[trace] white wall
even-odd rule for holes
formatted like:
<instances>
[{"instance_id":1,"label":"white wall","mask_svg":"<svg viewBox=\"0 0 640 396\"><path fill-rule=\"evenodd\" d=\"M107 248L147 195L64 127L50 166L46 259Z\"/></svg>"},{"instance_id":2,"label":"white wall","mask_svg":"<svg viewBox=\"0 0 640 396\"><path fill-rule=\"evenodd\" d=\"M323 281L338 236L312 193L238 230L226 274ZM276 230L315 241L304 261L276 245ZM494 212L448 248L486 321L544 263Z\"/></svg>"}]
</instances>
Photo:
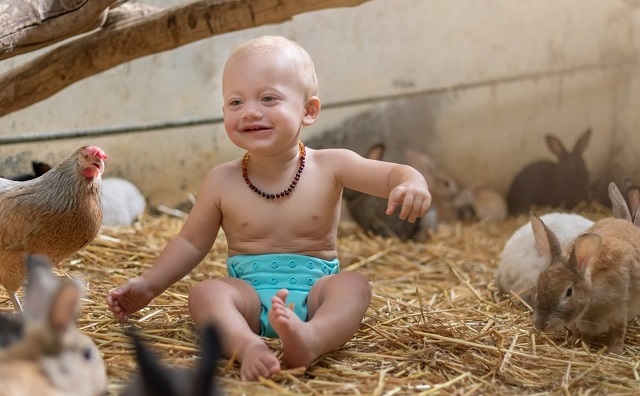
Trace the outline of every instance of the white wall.
<instances>
[{"instance_id":1,"label":"white wall","mask_svg":"<svg viewBox=\"0 0 640 396\"><path fill-rule=\"evenodd\" d=\"M289 22L210 38L175 50L140 59L82 81L36 105L0 118L0 136L112 128L221 117L220 74L225 58L235 45L260 34L281 34L300 42L314 58L319 76L324 110L317 124L305 132L308 138L326 133L366 138L348 140L346 144L361 152L378 138L423 148L464 184L478 179L505 192L515 171L531 160L551 158L542 137L549 132L558 135L569 147L588 126L595 131L584 158L595 177L603 173L611 153L616 154L614 168L618 174L633 172L640 179L640 135L635 130L640 117L635 110L640 100L640 80L637 71L639 13L622 0L373 0L358 7L334 9L299 15ZM137 183L152 202L173 205L185 199L188 192L196 193L201 178L210 167L241 154L227 140L220 124L114 136L0 146L0 175L26 171L32 158L55 162L84 142L98 144L108 152L107 175L125 176ZM31 54L0 62L0 72L6 71L35 55Z\"/></svg>"}]
</instances>

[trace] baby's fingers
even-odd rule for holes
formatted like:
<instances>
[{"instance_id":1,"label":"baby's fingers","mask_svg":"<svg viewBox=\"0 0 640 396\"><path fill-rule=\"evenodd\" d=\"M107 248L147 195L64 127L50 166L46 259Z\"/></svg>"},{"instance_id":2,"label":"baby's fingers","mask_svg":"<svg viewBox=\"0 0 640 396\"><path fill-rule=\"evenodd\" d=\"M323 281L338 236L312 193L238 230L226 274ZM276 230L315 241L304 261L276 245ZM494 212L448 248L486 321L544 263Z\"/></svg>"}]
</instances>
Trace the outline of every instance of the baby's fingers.
<instances>
[{"instance_id":1,"label":"baby's fingers","mask_svg":"<svg viewBox=\"0 0 640 396\"><path fill-rule=\"evenodd\" d=\"M393 189L390 194L388 200L388 205L385 213L388 215L392 215L395 211L398 205L399 205L403 202L405 194L405 187L398 187Z\"/></svg>"},{"instance_id":2,"label":"baby's fingers","mask_svg":"<svg viewBox=\"0 0 640 396\"><path fill-rule=\"evenodd\" d=\"M420 217L424 216L430 207L431 199L430 194L417 191L403 187L398 187L391 192L387 209L386 214L389 215L393 214L398 205L402 204L401 210L399 216L400 219L405 219L412 223L413 223Z\"/></svg>"}]
</instances>

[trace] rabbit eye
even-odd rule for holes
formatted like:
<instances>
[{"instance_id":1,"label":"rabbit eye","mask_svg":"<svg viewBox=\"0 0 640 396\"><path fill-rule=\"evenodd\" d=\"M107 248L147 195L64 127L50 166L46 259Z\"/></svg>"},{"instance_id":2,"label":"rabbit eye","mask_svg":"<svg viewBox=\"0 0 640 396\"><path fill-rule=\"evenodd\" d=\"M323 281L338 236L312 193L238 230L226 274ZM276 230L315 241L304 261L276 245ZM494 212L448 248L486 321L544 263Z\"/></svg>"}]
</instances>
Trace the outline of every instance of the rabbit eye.
<instances>
[{"instance_id":1,"label":"rabbit eye","mask_svg":"<svg viewBox=\"0 0 640 396\"><path fill-rule=\"evenodd\" d=\"M83 351L83 355L84 359L88 361L91 360L92 356L92 352L90 348L85 348Z\"/></svg>"},{"instance_id":2,"label":"rabbit eye","mask_svg":"<svg viewBox=\"0 0 640 396\"><path fill-rule=\"evenodd\" d=\"M571 297L572 295L572 289L570 286L566 291L565 297Z\"/></svg>"}]
</instances>

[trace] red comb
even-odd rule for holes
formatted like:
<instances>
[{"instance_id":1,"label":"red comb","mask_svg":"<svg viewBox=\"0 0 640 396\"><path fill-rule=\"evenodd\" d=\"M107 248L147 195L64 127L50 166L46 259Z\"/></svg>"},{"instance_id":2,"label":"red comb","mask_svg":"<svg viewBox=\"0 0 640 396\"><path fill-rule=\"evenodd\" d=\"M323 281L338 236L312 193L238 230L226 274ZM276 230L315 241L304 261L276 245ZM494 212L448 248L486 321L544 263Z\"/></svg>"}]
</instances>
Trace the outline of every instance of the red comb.
<instances>
[{"instance_id":1,"label":"red comb","mask_svg":"<svg viewBox=\"0 0 640 396\"><path fill-rule=\"evenodd\" d=\"M105 160L108 158L105 152L100 148L96 146L87 146L85 149L85 153L99 158L100 159Z\"/></svg>"}]
</instances>

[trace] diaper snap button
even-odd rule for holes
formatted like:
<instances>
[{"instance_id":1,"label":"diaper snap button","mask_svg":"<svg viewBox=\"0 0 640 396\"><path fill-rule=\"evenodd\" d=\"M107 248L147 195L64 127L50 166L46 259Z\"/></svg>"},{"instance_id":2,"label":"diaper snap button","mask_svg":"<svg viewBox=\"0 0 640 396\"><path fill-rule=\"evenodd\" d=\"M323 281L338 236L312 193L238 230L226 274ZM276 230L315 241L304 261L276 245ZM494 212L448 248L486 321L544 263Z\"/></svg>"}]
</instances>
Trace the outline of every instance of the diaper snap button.
<instances>
[{"instance_id":1,"label":"diaper snap button","mask_svg":"<svg viewBox=\"0 0 640 396\"><path fill-rule=\"evenodd\" d=\"M279 265L278 262L274 261L271 263L271 267L274 269L278 268Z\"/></svg>"},{"instance_id":2,"label":"diaper snap button","mask_svg":"<svg viewBox=\"0 0 640 396\"><path fill-rule=\"evenodd\" d=\"M310 286L313 285L314 281L312 278L308 278L307 280L307 284Z\"/></svg>"},{"instance_id":3,"label":"diaper snap button","mask_svg":"<svg viewBox=\"0 0 640 396\"><path fill-rule=\"evenodd\" d=\"M295 277L290 277L289 279L289 283L291 284L295 284L297 281Z\"/></svg>"},{"instance_id":4,"label":"diaper snap button","mask_svg":"<svg viewBox=\"0 0 640 396\"><path fill-rule=\"evenodd\" d=\"M308 261L307 266L309 269L313 269L314 268L314 264L311 262L309 262Z\"/></svg>"},{"instance_id":5,"label":"diaper snap button","mask_svg":"<svg viewBox=\"0 0 640 396\"><path fill-rule=\"evenodd\" d=\"M253 285L256 286L260 285L260 280L258 279L254 279L253 281Z\"/></svg>"},{"instance_id":6,"label":"diaper snap button","mask_svg":"<svg viewBox=\"0 0 640 396\"><path fill-rule=\"evenodd\" d=\"M291 260L290 262L289 260L289 266L290 268L294 268L296 265L295 261Z\"/></svg>"},{"instance_id":7,"label":"diaper snap button","mask_svg":"<svg viewBox=\"0 0 640 396\"><path fill-rule=\"evenodd\" d=\"M252 265L253 269L258 269L259 267L259 266L258 262L254 262Z\"/></svg>"},{"instance_id":8,"label":"diaper snap button","mask_svg":"<svg viewBox=\"0 0 640 396\"><path fill-rule=\"evenodd\" d=\"M272 277L271 279L271 283L274 285L278 283L278 281L277 277Z\"/></svg>"},{"instance_id":9,"label":"diaper snap button","mask_svg":"<svg viewBox=\"0 0 640 396\"><path fill-rule=\"evenodd\" d=\"M237 267L237 272L241 274L245 273L244 272L244 268L242 266L238 266L240 267Z\"/></svg>"}]
</instances>

